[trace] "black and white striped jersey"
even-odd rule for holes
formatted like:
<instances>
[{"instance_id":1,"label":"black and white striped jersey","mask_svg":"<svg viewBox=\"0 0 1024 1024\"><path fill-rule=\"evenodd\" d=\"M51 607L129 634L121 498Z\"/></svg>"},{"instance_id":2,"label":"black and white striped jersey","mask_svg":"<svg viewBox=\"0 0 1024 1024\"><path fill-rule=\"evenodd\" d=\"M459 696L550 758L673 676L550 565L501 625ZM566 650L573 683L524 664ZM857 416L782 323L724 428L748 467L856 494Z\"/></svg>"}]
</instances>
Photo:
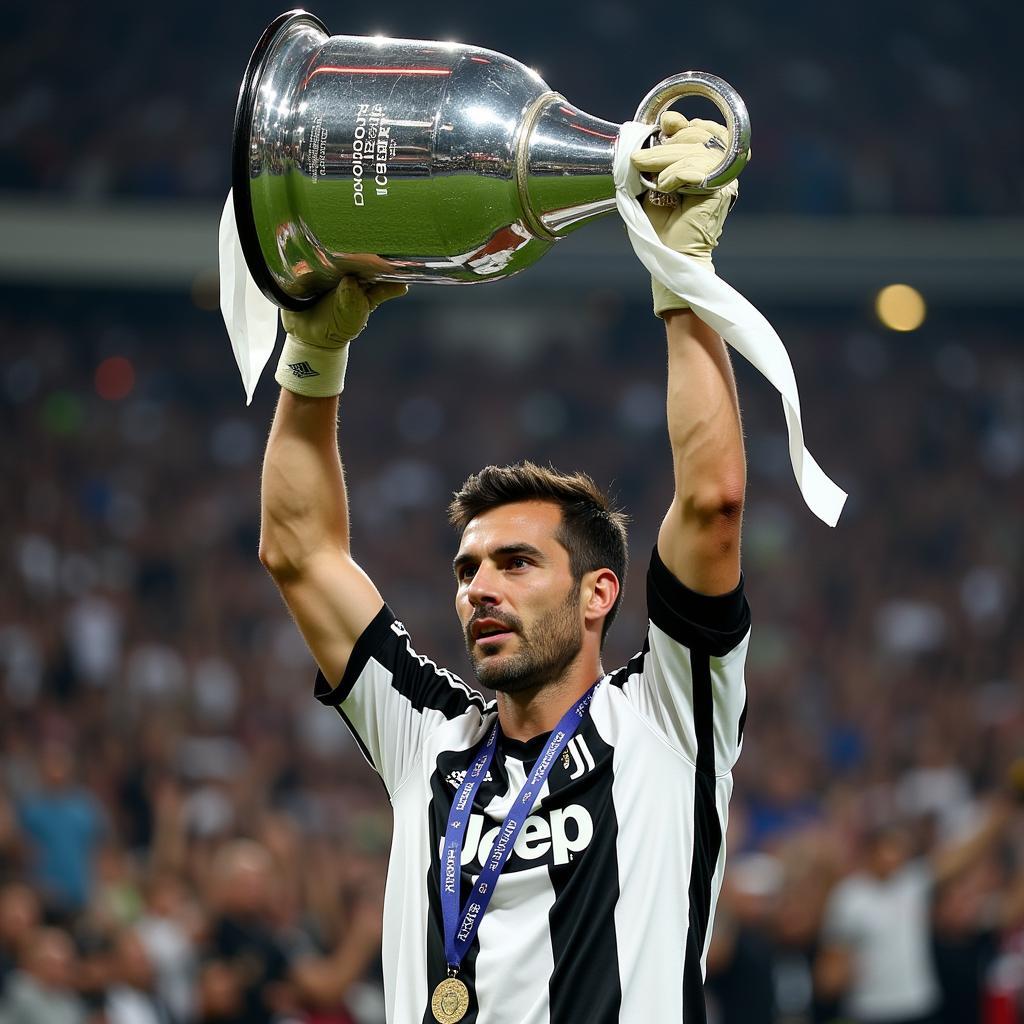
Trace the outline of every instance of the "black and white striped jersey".
<instances>
[{"instance_id":1,"label":"black and white striped jersey","mask_svg":"<svg viewBox=\"0 0 1024 1024\"><path fill-rule=\"evenodd\" d=\"M746 706L743 669L751 621L742 583L730 594L714 597L695 594L676 580L654 552L647 579L648 630L640 653L598 685L587 716L552 770L518 837L460 972L472 995L466 1021L482 1024L697 1024L705 1021L702 981L711 924L722 879L731 771L740 751ZM431 1024L430 994L446 973L439 888L439 857L452 797L497 714L496 706L415 650L406 629L385 606L358 640L341 683L334 688L319 674L315 696L339 711L387 788L393 806L394 829L384 909L383 959L389 1024ZM461 907L547 736L524 743L500 737L495 758L474 802L463 849Z\"/></svg>"}]
</instances>

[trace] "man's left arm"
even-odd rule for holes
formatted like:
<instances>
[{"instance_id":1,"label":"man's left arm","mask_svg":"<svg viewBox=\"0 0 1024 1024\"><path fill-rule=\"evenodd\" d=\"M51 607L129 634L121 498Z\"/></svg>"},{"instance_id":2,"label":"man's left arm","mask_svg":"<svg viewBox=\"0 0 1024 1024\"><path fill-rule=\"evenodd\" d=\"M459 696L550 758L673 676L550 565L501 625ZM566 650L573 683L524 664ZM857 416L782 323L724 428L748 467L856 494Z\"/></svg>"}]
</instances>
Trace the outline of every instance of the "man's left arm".
<instances>
[{"instance_id":1,"label":"man's left arm","mask_svg":"<svg viewBox=\"0 0 1024 1024\"><path fill-rule=\"evenodd\" d=\"M750 611L740 583L740 530L745 484L745 463L737 395L730 362L722 339L690 310L686 301L653 281L654 312L665 319L668 345L668 423L673 459L675 494L663 523L647 577L648 633L643 649L615 679L638 715L707 778L728 774L740 753L746 714L744 666L750 627ZM633 154L633 162L642 172L658 174L658 187L668 194L683 184L699 183L720 159L728 139L723 126L667 112L660 121L667 143ZM664 246L711 265L711 254L738 189L734 181L711 195L681 195L673 205L659 205L646 198L645 211Z\"/></svg>"},{"instance_id":2,"label":"man's left arm","mask_svg":"<svg viewBox=\"0 0 1024 1024\"><path fill-rule=\"evenodd\" d=\"M719 595L733 591L740 581L740 535L746 476L744 448L735 382L727 349L721 337L687 308L665 312L668 347L667 419L673 462L675 494L658 536L658 552L665 565L679 581L698 594Z\"/></svg>"},{"instance_id":3,"label":"man's left arm","mask_svg":"<svg viewBox=\"0 0 1024 1024\"><path fill-rule=\"evenodd\" d=\"M653 281L654 313L664 317L668 342L668 428L672 448L675 494L659 534L658 553L666 566L686 587L701 594L720 595L735 590L740 578L740 531L746 480L744 448L735 382L727 349L721 337L694 314L685 301ZM634 153L633 162L643 173L657 173L659 186L669 193L700 182L719 162L729 140L724 126L706 120L690 120L670 110L660 119L663 143ZM677 193L674 205L660 205L646 197L645 210L661 241L670 248L706 265L713 272L712 254L738 192L736 181L708 195Z\"/></svg>"}]
</instances>

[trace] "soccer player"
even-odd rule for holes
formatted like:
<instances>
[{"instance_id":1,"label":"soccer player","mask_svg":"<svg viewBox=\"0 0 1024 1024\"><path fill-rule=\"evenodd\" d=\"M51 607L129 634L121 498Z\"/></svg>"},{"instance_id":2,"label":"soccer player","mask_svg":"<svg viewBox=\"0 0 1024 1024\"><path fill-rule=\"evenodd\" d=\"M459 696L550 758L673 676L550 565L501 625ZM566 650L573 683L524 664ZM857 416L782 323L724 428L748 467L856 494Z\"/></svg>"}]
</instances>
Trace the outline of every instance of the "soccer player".
<instances>
[{"instance_id":1,"label":"soccer player","mask_svg":"<svg viewBox=\"0 0 1024 1024\"><path fill-rule=\"evenodd\" d=\"M627 560L625 520L582 473L562 474L527 463L485 469L467 480L448 510L461 539L454 560L456 611L477 679L498 694L491 702L422 655L350 551L347 500L337 437L337 413L348 347L375 306L405 289L385 282L365 288L348 278L309 312L282 315L288 336L276 375L282 390L263 465L261 554L319 665L315 695L341 715L387 788L394 812L394 832L384 909L383 954L388 1020L393 1023L474 1021L486 1024L696 1024L705 1020L701 977L723 868L727 807L746 714L743 672L750 622L740 570L740 529L745 487L745 461L734 377L723 341L675 296L654 284L655 312L664 318L668 345L668 420L676 493L662 525L647 575L648 629L633 660L611 673L601 665L602 643L616 613ZM701 179L721 160L725 128L670 113L661 121L666 142L633 158L668 191ZM734 183L709 196L680 195L674 205L646 205L664 243L708 263L737 190Z\"/></svg>"}]
</instances>

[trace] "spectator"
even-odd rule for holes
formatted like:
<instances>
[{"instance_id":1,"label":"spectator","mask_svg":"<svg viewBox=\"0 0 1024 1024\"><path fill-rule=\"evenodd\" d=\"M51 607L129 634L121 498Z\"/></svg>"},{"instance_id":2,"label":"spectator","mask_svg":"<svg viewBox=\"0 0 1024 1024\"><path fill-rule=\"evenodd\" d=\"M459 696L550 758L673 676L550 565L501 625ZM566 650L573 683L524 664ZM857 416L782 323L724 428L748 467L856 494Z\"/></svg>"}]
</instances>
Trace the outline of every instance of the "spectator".
<instances>
[{"instance_id":1,"label":"spectator","mask_svg":"<svg viewBox=\"0 0 1024 1024\"><path fill-rule=\"evenodd\" d=\"M56 912L72 913L85 907L91 893L95 855L104 832L102 814L93 796L73 783L73 754L63 742L52 740L44 744L39 757L40 790L22 800L19 809L19 818L30 844L31 870L49 906Z\"/></svg>"},{"instance_id":2,"label":"spectator","mask_svg":"<svg viewBox=\"0 0 1024 1024\"><path fill-rule=\"evenodd\" d=\"M751 866L749 861L736 867L719 900L711 946L708 954L706 988L720 1024L775 1024L776 1012L773 972L773 947L767 932L770 894L759 890L753 892L739 881L748 882Z\"/></svg>"},{"instance_id":3,"label":"spectator","mask_svg":"<svg viewBox=\"0 0 1024 1024\"><path fill-rule=\"evenodd\" d=\"M211 926L208 952L211 957L230 966L236 973L242 987L245 1020L254 1024L271 1024L277 1014L292 1006L293 997L289 983L289 962L282 944L276 936L271 924L274 881L270 857L263 846L249 840L236 840L225 845L219 852L212 868L212 904L217 907L217 914Z\"/></svg>"},{"instance_id":4,"label":"spectator","mask_svg":"<svg viewBox=\"0 0 1024 1024\"><path fill-rule=\"evenodd\" d=\"M942 998L940 1024L983 1024L982 1015L985 983L998 956L1002 936L1024 923L1024 870L1017 868L1016 881L1003 891L993 876L998 873L989 857L936 888L933 910L933 951Z\"/></svg>"},{"instance_id":5,"label":"spectator","mask_svg":"<svg viewBox=\"0 0 1024 1024\"><path fill-rule=\"evenodd\" d=\"M209 961L201 970L197 1003L198 1009L197 1024L246 1024L245 998L242 977L226 963L222 961Z\"/></svg>"},{"instance_id":6,"label":"spectator","mask_svg":"<svg viewBox=\"0 0 1024 1024\"><path fill-rule=\"evenodd\" d=\"M64 932L51 928L39 928L27 938L19 970L9 981L0 1010L0 1019L5 1024L86 1024L85 1008L73 990L75 954L71 940Z\"/></svg>"},{"instance_id":7,"label":"spectator","mask_svg":"<svg viewBox=\"0 0 1024 1024\"><path fill-rule=\"evenodd\" d=\"M107 1024L172 1024L171 1014L156 992L156 977L152 962L140 937L133 931L126 929L120 932L114 943L114 957L113 984L108 991L106 1003Z\"/></svg>"},{"instance_id":8,"label":"spectator","mask_svg":"<svg viewBox=\"0 0 1024 1024\"><path fill-rule=\"evenodd\" d=\"M830 897L824 925L824 945L820 953L816 971L820 990L826 998L842 994L846 1015L858 1024L934 1024L942 1007L941 991L930 946L930 904L934 887L948 884L986 852L1004 832L1012 820L1012 806L1002 800L993 807L982 826L973 835L935 851L926 858L913 858L914 838L907 823L885 823L866 837L863 870L841 881Z\"/></svg>"},{"instance_id":9,"label":"spectator","mask_svg":"<svg viewBox=\"0 0 1024 1024\"><path fill-rule=\"evenodd\" d=\"M195 944L192 932L196 922L190 920L185 887L181 879L171 871L162 871L152 876L146 887L146 910L135 927L156 972L155 988L174 1024L184 1024L191 1019L194 1003L194 991L197 968Z\"/></svg>"},{"instance_id":10,"label":"spectator","mask_svg":"<svg viewBox=\"0 0 1024 1024\"><path fill-rule=\"evenodd\" d=\"M0 888L0 1000L4 994L8 978L19 962L21 950L28 936L35 932L40 923L40 908L38 898L33 890L25 884L14 882Z\"/></svg>"}]
</instances>

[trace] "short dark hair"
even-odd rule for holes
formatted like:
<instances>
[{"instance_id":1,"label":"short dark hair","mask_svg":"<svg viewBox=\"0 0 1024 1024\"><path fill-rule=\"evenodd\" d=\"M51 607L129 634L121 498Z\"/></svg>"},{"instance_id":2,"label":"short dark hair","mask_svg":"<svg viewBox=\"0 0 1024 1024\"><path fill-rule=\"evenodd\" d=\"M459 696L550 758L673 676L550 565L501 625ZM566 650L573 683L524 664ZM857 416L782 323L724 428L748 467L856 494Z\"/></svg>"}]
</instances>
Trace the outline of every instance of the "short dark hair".
<instances>
[{"instance_id":1,"label":"short dark hair","mask_svg":"<svg viewBox=\"0 0 1024 1024\"><path fill-rule=\"evenodd\" d=\"M620 510L613 508L608 498L587 474L580 472L568 474L525 461L502 467L491 465L470 476L455 494L448 510L450 523L457 529L464 530L471 520L488 510L517 502L535 500L552 502L560 508L563 517L555 538L568 550L571 575L578 585L586 573L604 568L610 569L620 581L620 591L602 626L602 644L619 609L628 561L627 516Z\"/></svg>"}]
</instances>

